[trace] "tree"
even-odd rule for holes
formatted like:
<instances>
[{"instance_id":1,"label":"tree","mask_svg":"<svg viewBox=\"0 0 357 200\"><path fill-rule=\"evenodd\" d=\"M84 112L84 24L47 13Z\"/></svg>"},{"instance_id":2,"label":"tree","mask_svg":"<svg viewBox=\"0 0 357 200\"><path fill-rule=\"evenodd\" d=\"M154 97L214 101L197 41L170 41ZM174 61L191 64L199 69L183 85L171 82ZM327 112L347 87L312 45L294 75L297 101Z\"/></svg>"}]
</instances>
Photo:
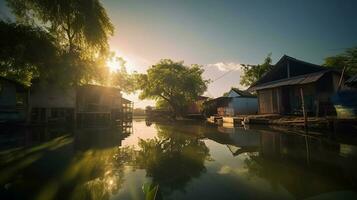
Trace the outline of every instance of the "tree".
<instances>
[{"instance_id":1,"label":"tree","mask_svg":"<svg viewBox=\"0 0 357 200\"><path fill-rule=\"evenodd\" d=\"M242 67L243 73L241 76L240 84L244 86L249 86L256 82L257 81L267 72L271 70L273 66L271 64L272 61L271 56L271 52L265 59L263 63L259 65L253 65L255 66L247 65L243 65Z\"/></svg>"},{"instance_id":2,"label":"tree","mask_svg":"<svg viewBox=\"0 0 357 200\"><path fill-rule=\"evenodd\" d=\"M0 21L0 38L7 38L0 41L0 75L23 83L26 85L30 85L31 79L36 78L40 76L44 77L48 77L52 74L57 74L56 71L59 59L59 52L54 42L54 38L41 28L35 28L30 26L17 24L8 22Z\"/></svg>"},{"instance_id":3,"label":"tree","mask_svg":"<svg viewBox=\"0 0 357 200\"><path fill-rule=\"evenodd\" d=\"M179 124L175 126L160 125L156 124L155 128L157 129L157 137L149 139L139 139L138 145L140 150L135 155L135 159L134 163L136 169L145 169L148 177L152 177L153 185L159 185L159 190L163 196L169 196L174 190L184 190L188 183L194 178L200 177L206 170L204 163L208 160L210 160L209 150L203 141L198 138L198 136L188 134L192 129L192 128L188 131L183 128Z\"/></svg>"},{"instance_id":4,"label":"tree","mask_svg":"<svg viewBox=\"0 0 357 200\"><path fill-rule=\"evenodd\" d=\"M185 66L182 62L175 62L169 59L164 59L147 70L147 74L137 74L135 79L136 81L136 89L141 90L139 98L144 99L153 99L159 102L163 101L167 103L175 116L182 115L187 104L193 101L207 89L207 85L209 81L202 78L203 69L198 65Z\"/></svg>"},{"instance_id":5,"label":"tree","mask_svg":"<svg viewBox=\"0 0 357 200\"><path fill-rule=\"evenodd\" d=\"M63 70L70 80L71 84L79 84L91 81L94 79L101 82L103 79L102 75L107 73L105 67L105 62L109 54L107 41L109 36L113 34L114 28L104 8L98 0L7 0L9 6L16 17L18 22L41 27L49 32L55 39L58 47L62 49L63 63Z\"/></svg>"},{"instance_id":6,"label":"tree","mask_svg":"<svg viewBox=\"0 0 357 200\"><path fill-rule=\"evenodd\" d=\"M325 58L324 66L328 67L332 67L343 70L342 69L345 67L346 67L346 73L349 75L356 75L357 73L357 47L353 47L346 50L345 52L335 56L332 56Z\"/></svg>"},{"instance_id":7,"label":"tree","mask_svg":"<svg viewBox=\"0 0 357 200\"><path fill-rule=\"evenodd\" d=\"M71 51L77 48L84 50L89 47L90 51L95 52L106 50L108 46L107 41L109 36L113 34L114 28L102 4L97 0L7 0L10 7L17 18L18 21L26 23L36 24L47 28L52 35L56 36L57 40Z\"/></svg>"},{"instance_id":8,"label":"tree","mask_svg":"<svg viewBox=\"0 0 357 200\"><path fill-rule=\"evenodd\" d=\"M119 69L111 73L111 85L117 87L123 91L127 93L130 93L135 91L135 81L134 77L136 76L136 73L132 74L128 74L126 68L126 62L123 58L119 57L113 58L117 60L120 66L119 65Z\"/></svg>"}]
</instances>

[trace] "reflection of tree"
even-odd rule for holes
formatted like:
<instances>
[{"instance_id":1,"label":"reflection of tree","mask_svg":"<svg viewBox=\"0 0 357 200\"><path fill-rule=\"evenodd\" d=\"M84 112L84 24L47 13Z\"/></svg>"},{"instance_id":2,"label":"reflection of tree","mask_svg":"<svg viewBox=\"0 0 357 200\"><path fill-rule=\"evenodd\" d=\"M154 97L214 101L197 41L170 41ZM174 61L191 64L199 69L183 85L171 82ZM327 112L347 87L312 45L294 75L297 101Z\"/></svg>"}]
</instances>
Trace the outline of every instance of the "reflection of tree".
<instances>
[{"instance_id":1,"label":"reflection of tree","mask_svg":"<svg viewBox=\"0 0 357 200\"><path fill-rule=\"evenodd\" d=\"M153 178L154 184L158 184L160 188L160 191L169 193L173 190L179 189L183 189L185 186L192 178L199 177L201 173L205 171L204 162L209 155L209 149L206 147L204 142L200 141L197 137L193 137L177 131L174 127L162 126L157 125L158 136L152 139L142 140L139 141L139 145L140 149L137 155L135 163L136 167L139 168L146 169L147 175Z\"/></svg>"},{"instance_id":2,"label":"reflection of tree","mask_svg":"<svg viewBox=\"0 0 357 200\"><path fill-rule=\"evenodd\" d=\"M83 184L78 184L73 193L73 199L109 199L111 194L114 194L118 192L124 182L124 166L128 165L133 159L133 155L136 155L132 148L128 147L116 148L94 152L87 155L82 159L80 177L84 179Z\"/></svg>"}]
</instances>

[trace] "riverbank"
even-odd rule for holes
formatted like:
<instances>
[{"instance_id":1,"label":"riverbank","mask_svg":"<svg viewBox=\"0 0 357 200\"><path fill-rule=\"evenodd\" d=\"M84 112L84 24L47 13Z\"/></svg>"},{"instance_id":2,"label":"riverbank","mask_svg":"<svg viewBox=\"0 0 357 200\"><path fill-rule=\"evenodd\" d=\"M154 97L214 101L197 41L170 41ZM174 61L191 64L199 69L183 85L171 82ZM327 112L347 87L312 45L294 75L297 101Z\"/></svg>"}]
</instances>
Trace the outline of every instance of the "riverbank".
<instances>
[{"instance_id":1,"label":"riverbank","mask_svg":"<svg viewBox=\"0 0 357 200\"><path fill-rule=\"evenodd\" d=\"M305 118L300 116L285 116L274 114L267 114L263 115L243 115L232 117L210 116L212 117L207 118L207 122L215 124L224 124L222 123L231 124L234 126L240 126L248 124L271 125L277 126L301 128L318 129L326 130L343 129L347 129L357 133L357 119L339 119L335 117L309 117Z\"/></svg>"}]
</instances>

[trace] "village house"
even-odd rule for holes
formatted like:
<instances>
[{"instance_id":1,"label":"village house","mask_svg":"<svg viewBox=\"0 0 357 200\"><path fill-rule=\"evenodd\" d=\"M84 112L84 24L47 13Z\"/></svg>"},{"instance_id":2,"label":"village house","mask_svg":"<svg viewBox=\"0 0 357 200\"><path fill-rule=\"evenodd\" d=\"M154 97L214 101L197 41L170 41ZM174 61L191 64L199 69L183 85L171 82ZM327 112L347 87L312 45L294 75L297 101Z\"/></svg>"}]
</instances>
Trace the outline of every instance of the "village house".
<instances>
[{"instance_id":1,"label":"village house","mask_svg":"<svg viewBox=\"0 0 357 200\"><path fill-rule=\"evenodd\" d=\"M119 89L115 88L96 85L86 85L75 87L62 87L50 85L42 86L39 84L34 84L31 90L30 98L31 114L31 122L37 123L35 122L45 123L53 121L67 121L65 122L76 121L82 124L82 123L113 122L128 119L131 115L133 106L131 102L123 98Z\"/></svg>"},{"instance_id":2,"label":"village house","mask_svg":"<svg viewBox=\"0 0 357 200\"><path fill-rule=\"evenodd\" d=\"M307 113L311 115L331 115L335 114L331 101L331 97L338 90L341 76L340 72L335 70L329 69L325 67L309 63L284 55L275 65L272 69L264 75L248 89L248 91L257 93L259 107L258 105L259 114L280 114L284 115L295 114L302 114L302 101L301 94L303 94L304 106Z\"/></svg>"},{"instance_id":3,"label":"village house","mask_svg":"<svg viewBox=\"0 0 357 200\"><path fill-rule=\"evenodd\" d=\"M0 123L22 122L26 121L27 117L28 109L28 88L22 84L12 80L0 76Z\"/></svg>"},{"instance_id":4,"label":"village house","mask_svg":"<svg viewBox=\"0 0 357 200\"><path fill-rule=\"evenodd\" d=\"M216 115L221 116L235 116L240 115L257 114L258 108L258 106L257 97L253 95L247 91L240 90L236 88L232 88L227 94L226 96L219 97L208 101L204 103L205 107L205 115L208 116Z\"/></svg>"},{"instance_id":5,"label":"village house","mask_svg":"<svg viewBox=\"0 0 357 200\"><path fill-rule=\"evenodd\" d=\"M62 87L51 84L47 84L45 86L36 81L32 85L30 89L30 96L29 100L30 112L30 121L33 123L47 123L53 121L74 121L76 116L75 117L76 97L76 91L74 87L66 86L68 87Z\"/></svg>"}]
</instances>

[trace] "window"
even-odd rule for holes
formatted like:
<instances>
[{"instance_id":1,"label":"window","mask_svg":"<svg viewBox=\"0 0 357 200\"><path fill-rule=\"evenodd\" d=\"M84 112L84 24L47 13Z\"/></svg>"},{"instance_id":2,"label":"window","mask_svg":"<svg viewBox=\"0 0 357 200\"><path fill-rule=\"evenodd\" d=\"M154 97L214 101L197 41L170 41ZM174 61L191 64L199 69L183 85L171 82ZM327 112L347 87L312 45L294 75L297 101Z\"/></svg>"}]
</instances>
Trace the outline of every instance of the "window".
<instances>
[{"instance_id":1,"label":"window","mask_svg":"<svg viewBox=\"0 0 357 200\"><path fill-rule=\"evenodd\" d=\"M16 93L16 105L21 105L21 106L25 104L25 94L23 93Z\"/></svg>"}]
</instances>

